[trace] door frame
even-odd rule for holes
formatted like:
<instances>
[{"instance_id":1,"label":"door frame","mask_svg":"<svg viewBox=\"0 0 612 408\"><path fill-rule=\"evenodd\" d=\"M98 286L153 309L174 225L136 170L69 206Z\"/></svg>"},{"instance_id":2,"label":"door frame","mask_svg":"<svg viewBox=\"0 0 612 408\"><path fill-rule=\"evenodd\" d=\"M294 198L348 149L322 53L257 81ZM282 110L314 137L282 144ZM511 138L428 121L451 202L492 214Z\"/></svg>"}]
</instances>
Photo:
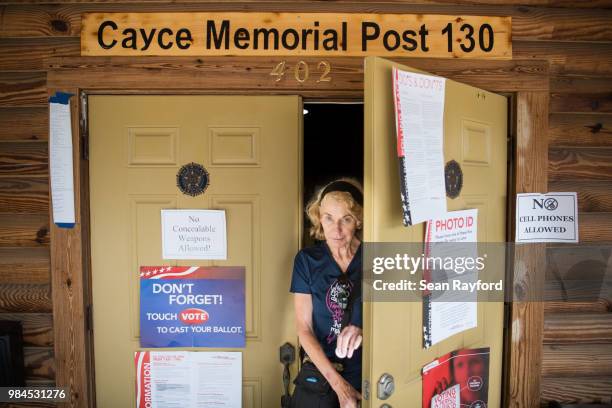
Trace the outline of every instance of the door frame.
<instances>
[{"instance_id":1,"label":"door frame","mask_svg":"<svg viewBox=\"0 0 612 408\"><path fill-rule=\"evenodd\" d=\"M93 352L90 250L87 103L87 94L225 94L255 95L298 94L305 100L344 101L363 100L363 58L349 57L329 58L332 82L298 82L289 76L276 83L269 73L282 59L292 66L302 60L315 67L322 58L219 57L202 59L196 58L60 57L44 60L47 71L47 90L49 97L57 91L73 93L71 100L76 224L72 229L58 228L53 222L50 210L50 243L56 385L70 388L72 401L65 405L76 407L95 407L95 382L93 362ZM480 60L408 58L392 58L394 61L494 92L513 94L515 98L515 143L511 159L515 165L509 194L547 191L549 78L549 62L537 60ZM512 257L513 282L508 282L507 288L522 296L510 306L507 331L504 336L504 406L525 407L539 406L544 306L542 302L527 302L544 287L545 243L517 247ZM509 206L507 215L514 214L514 208Z\"/></svg>"}]
</instances>

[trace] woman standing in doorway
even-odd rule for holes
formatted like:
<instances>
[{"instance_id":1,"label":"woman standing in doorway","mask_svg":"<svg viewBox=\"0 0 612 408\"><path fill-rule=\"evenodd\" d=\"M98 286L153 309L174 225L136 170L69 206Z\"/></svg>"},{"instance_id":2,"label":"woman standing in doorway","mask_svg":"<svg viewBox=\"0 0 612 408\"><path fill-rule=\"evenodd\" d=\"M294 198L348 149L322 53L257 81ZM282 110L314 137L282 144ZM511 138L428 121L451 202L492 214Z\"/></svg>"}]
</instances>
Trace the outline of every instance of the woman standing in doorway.
<instances>
[{"instance_id":1,"label":"woman standing in doorway","mask_svg":"<svg viewBox=\"0 0 612 408\"><path fill-rule=\"evenodd\" d=\"M361 398L361 355L362 327L361 278L362 267L360 238L363 221L363 191L359 183L351 179L339 179L328 184L317 192L308 205L306 211L312 225L310 233L320 244L303 249L296 255L290 291L294 294L296 324L300 342L305 352L304 363L312 363L327 381L337 396L341 408L355 408Z\"/></svg>"}]
</instances>

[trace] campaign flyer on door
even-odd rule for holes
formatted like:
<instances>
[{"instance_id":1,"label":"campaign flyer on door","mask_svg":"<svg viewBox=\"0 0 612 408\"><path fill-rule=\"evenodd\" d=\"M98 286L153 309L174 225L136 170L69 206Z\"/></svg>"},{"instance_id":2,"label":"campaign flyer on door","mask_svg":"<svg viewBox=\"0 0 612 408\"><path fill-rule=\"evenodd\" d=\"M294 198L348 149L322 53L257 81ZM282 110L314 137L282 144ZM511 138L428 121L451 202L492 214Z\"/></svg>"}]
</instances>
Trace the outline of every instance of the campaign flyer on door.
<instances>
[{"instance_id":1,"label":"campaign flyer on door","mask_svg":"<svg viewBox=\"0 0 612 408\"><path fill-rule=\"evenodd\" d=\"M136 377L136 408L205 407L240 408L242 403L242 356L240 352L233 352L139 351L135 353Z\"/></svg>"},{"instance_id":2,"label":"campaign flyer on door","mask_svg":"<svg viewBox=\"0 0 612 408\"><path fill-rule=\"evenodd\" d=\"M140 347L245 347L245 287L244 283L245 267L201 267L141 266L140 271Z\"/></svg>"},{"instance_id":3,"label":"campaign flyer on door","mask_svg":"<svg viewBox=\"0 0 612 408\"><path fill-rule=\"evenodd\" d=\"M425 366L422 371L423 382L422 408L486 408L488 403L489 372L490 348L486 348L466 349L456 350L445 355Z\"/></svg>"}]
</instances>

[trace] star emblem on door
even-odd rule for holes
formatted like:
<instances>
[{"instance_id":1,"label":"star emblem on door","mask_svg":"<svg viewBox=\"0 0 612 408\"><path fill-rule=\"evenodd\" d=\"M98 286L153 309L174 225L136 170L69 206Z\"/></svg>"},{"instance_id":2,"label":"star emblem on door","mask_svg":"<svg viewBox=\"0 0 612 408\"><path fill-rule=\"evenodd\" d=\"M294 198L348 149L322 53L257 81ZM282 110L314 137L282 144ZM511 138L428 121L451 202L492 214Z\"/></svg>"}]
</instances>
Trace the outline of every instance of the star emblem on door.
<instances>
[{"instance_id":1,"label":"star emblem on door","mask_svg":"<svg viewBox=\"0 0 612 408\"><path fill-rule=\"evenodd\" d=\"M454 199L458 197L462 189L463 185L463 173L461 168L458 162L454 160L451 160L446 163L444 173L445 177L445 181L446 193L447 197Z\"/></svg>"},{"instance_id":2,"label":"star emblem on door","mask_svg":"<svg viewBox=\"0 0 612 408\"><path fill-rule=\"evenodd\" d=\"M203 165L192 162L181 167L177 175L177 186L182 193L194 197L203 193L207 188L209 184L209 174Z\"/></svg>"}]
</instances>

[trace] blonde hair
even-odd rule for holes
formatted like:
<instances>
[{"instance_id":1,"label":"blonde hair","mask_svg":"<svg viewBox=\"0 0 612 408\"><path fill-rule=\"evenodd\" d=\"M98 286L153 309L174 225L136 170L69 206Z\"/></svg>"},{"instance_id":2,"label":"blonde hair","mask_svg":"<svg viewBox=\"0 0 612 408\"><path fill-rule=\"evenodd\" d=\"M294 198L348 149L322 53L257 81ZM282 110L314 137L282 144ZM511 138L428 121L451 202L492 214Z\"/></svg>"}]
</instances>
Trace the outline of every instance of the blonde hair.
<instances>
[{"instance_id":1,"label":"blonde hair","mask_svg":"<svg viewBox=\"0 0 612 408\"><path fill-rule=\"evenodd\" d=\"M324 233L320 220L320 210L323 192L327 186L335 182L340 181L348 182L363 193L363 189L361 185L357 180L350 178L341 178L328 183L317 190L313 197L308 203L306 207L306 213L311 224L310 231L310 236L318 240L325 240ZM361 227L363 223L363 208L350 193L342 191L331 191L324 196L329 197L346 204L349 212L356 220L358 227L356 233L357 237L361 239Z\"/></svg>"}]
</instances>

